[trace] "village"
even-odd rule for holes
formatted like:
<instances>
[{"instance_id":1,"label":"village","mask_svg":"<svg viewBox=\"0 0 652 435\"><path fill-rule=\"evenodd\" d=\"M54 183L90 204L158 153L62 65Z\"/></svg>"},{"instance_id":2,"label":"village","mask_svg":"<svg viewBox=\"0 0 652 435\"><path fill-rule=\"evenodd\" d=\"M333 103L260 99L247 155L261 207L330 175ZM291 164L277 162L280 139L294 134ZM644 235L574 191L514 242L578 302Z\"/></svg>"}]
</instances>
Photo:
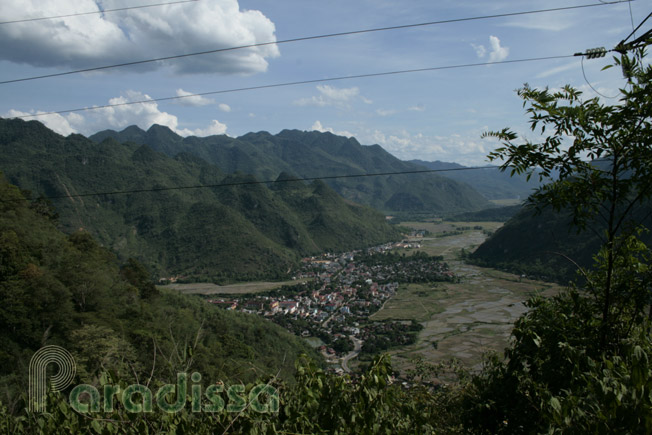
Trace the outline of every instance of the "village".
<instances>
[{"instance_id":1,"label":"village","mask_svg":"<svg viewBox=\"0 0 652 435\"><path fill-rule=\"evenodd\" d=\"M382 245L367 249L337 254L329 253L318 256L303 258L301 268L293 278L298 284L284 286L265 293L242 295L235 297L211 298L206 301L228 310L236 310L266 317L297 335L306 339L317 348L336 372L349 372L348 361L360 353L371 354L396 346L411 344L416 340L416 335L422 327L419 323L408 320L376 322L370 319L399 289L399 285L420 282L453 281L458 280L441 257L434 257L418 251L408 256L400 250L420 248L419 242L413 239Z\"/></svg>"}]
</instances>

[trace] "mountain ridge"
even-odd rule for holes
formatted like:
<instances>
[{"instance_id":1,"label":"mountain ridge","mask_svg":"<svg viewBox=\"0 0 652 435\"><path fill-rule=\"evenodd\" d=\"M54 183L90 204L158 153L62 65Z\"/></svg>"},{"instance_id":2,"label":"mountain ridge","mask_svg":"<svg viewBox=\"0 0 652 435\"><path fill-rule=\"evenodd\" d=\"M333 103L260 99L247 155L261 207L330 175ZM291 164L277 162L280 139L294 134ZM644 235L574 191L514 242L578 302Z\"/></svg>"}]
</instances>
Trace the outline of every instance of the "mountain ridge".
<instances>
[{"instance_id":1,"label":"mountain ridge","mask_svg":"<svg viewBox=\"0 0 652 435\"><path fill-rule=\"evenodd\" d=\"M492 206L485 198L469 186L435 174L410 174L366 178L365 174L393 172L409 172L423 170L421 166L399 160L378 145L362 145L355 139L315 131L283 130L275 135L265 132L251 132L234 139L227 136L189 137L183 138L165 127L154 125L146 131L129 127L121 132L105 130L89 137L93 141L98 142L110 137L122 142L146 143L154 149L172 156L184 151L193 153L227 173L239 171L253 174L262 180L275 180L282 171L301 178L330 177L345 175L362 175L358 177L328 179L327 184L345 198L387 212L430 212L438 214L451 214L459 212L480 210Z\"/></svg>"},{"instance_id":2,"label":"mountain ridge","mask_svg":"<svg viewBox=\"0 0 652 435\"><path fill-rule=\"evenodd\" d=\"M0 167L10 182L40 195L54 198L62 229L69 233L82 228L87 229L103 244L112 248L121 258L136 257L163 276L182 275L212 281L282 278L297 264L300 257L329 250L342 251L383 243L399 237L398 231L387 223L383 215L371 209L347 203L326 185L311 185L300 181L281 184L293 184L292 189L271 189L251 175L240 173L225 173L194 154L183 151L172 158L145 145L129 142L121 143L109 137L98 143L77 134L64 138L36 122L0 119L0 151L4 157ZM137 194L121 194L78 196L94 192L122 192L139 190ZM320 220L305 210L312 207L328 218ZM209 188L184 188L193 186L216 186Z\"/></svg>"},{"instance_id":3,"label":"mountain ridge","mask_svg":"<svg viewBox=\"0 0 652 435\"><path fill-rule=\"evenodd\" d=\"M511 199L525 200L533 191L541 185L537 177L533 176L530 180L526 180L526 175L517 175L511 176L509 171L501 172L497 167L488 166L475 170L464 170L441 172L442 176L467 184L476 190L486 198L490 200ZM437 161L432 162L420 160L409 160L413 163L432 170L463 169L467 167L456 163Z\"/></svg>"}]
</instances>

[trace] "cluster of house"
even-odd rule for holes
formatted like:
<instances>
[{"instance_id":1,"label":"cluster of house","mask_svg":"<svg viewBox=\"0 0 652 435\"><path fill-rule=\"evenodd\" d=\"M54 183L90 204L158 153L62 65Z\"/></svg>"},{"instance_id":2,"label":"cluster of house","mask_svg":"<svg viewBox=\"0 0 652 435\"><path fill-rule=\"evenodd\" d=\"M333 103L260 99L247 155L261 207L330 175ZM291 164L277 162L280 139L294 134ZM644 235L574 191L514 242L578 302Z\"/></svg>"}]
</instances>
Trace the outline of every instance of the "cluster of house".
<instances>
[{"instance_id":1,"label":"cluster of house","mask_svg":"<svg viewBox=\"0 0 652 435\"><path fill-rule=\"evenodd\" d=\"M313 320L319 323L325 322L329 317L336 321L344 320L340 316L348 316L354 313L370 314L370 307L378 307L395 293L398 287L398 283L392 282L381 284L374 280L373 274L365 267L357 267L353 261L343 267L340 262L320 259L306 262L307 267L312 269L301 274L302 277L310 277L314 278L310 287L317 287L311 289L306 285L299 285L299 291L293 295L272 297L266 295L262 296L250 295L238 298L224 298L208 299L207 302L217 305L228 310L238 310L265 316L290 315Z\"/></svg>"},{"instance_id":2,"label":"cluster of house","mask_svg":"<svg viewBox=\"0 0 652 435\"><path fill-rule=\"evenodd\" d=\"M261 295L248 295L239 297L211 299L207 301L229 310L238 310L268 317L299 335L306 337L312 336L325 337L332 343L343 337L354 338L360 343L374 333L374 328L367 324L368 317L379 309L398 290L399 282L412 282L405 277L433 277L437 280L447 277L450 273L445 263L407 257L401 260L399 264L368 261L370 254L379 254L405 247L406 242L396 242L369 248L366 252L356 251L339 254L330 253L302 259L302 270L294 277L302 282L285 291L277 291ZM335 357L333 347L323 346L325 356Z\"/></svg>"}]
</instances>

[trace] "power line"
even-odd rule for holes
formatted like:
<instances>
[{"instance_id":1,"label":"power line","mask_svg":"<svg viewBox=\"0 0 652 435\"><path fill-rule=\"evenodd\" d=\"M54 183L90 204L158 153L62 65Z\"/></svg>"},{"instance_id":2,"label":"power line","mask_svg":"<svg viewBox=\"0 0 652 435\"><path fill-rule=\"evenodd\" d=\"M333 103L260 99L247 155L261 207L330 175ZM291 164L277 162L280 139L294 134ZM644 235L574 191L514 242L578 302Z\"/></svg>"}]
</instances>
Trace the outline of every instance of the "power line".
<instances>
[{"instance_id":1,"label":"power line","mask_svg":"<svg viewBox=\"0 0 652 435\"><path fill-rule=\"evenodd\" d=\"M284 87L307 84L328 82L364 78L377 77L412 73L465 68L492 65L519 63L548 60L569 58L575 55L559 55L553 56L488 62L424 68L373 73L317 79L280 83L238 88L199 93L177 96L165 97L96 106L39 113L37 114L16 116L15 118L34 118L51 115L96 110L115 107L139 104L145 104L163 101L167 101L211 95L248 91Z\"/></svg>"},{"instance_id":2,"label":"power line","mask_svg":"<svg viewBox=\"0 0 652 435\"><path fill-rule=\"evenodd\" d=\"M95 71L131 66L162 61L217 53L271 45L313 40L368 33L411 28L453 23L478 20L500 18L551 12L586 8L609 5L627 2L628 3L635 0L620 0L615 1L546 9L480 16L434 21L412 24L366 29L302 37L244 45L163 57L122 63L88 68L57 73L0 81L0 85L19 82L49 78Z\"/></svg>"},{"instance_id":3,"label":"power line","mask_svg":"<svg viewBox=\"0 0 652 435\"><path fill-rule=\"evenodd\" d=\"M485 166L483 167L472 167L437 169L431 169L408 171L402 171L375 173L357 174L296 178L269 180L261 181L255 180L205 185L181 186L141 189L86 193L70 195L44 196L39 198L51 200L54 199L79 198L95 196L133 194L153 192L181 190L228 187L254 185L293 182L301 182L323 180L372 177L381 176L402 175L432 173L486 169L499 169L499 166ZM30 201L29 197L20 199L10 200L1 199L0 202Z\"/></svg>"},{"instance_id":4,"label":"power line","mask_svg":"<svg viewBox=\"0 0 652 435\"><path fill-rule=\"evenodd\" d=\"M646 17L631 33L618 44L615 50L621 52L635 48L636 46L645 41L645 39L649 37L651 32L649 31L645 33L640 37L629 43L625 43L630 37L634 36L636 32L652 15L650 12Z\"/></svg>"},{"instance_id":5,"label":"power line","mask_svg":"<svg viewBox=\"0 0 652 435\"><path fill-rule=\"evenodd\" d=\"M621 42L621 43L625 43L630 37L634 36L636 31L652 16L652 13L650 13L637 27L633 29L631 33L625 38ZM633 28L633 24L632 22L632 26Z\"/></svg>"},{"instance_id":6,"label":"power line","mask_svg":"<svg viewBox=\"0 0 652 435\"><path fill-rule=\"evenodd\" d=\"M583 62L584 60L584 56L582 56L581 59L581 67L583 76L586 82L591 89L597 94L605 98L610 99L614 99L618 97L619 96L608 96L601 93L590 83L586 75Z\"/></svg>"},{"instance_id":7,"label":"power line","mask_svg":"<svg viewBox=\"0 0 652 435\"><path fill-rule=\"evenodd\" d=\"M63 15L42 17L29 18L7 21L1 21L0 25L47 20L79 16L88 15L109 13L128 10L148 8L185 3L196 2L200 0L180 0L171 2L128 7L85 12L75 13Z\"/></svg>"}]
</instances>

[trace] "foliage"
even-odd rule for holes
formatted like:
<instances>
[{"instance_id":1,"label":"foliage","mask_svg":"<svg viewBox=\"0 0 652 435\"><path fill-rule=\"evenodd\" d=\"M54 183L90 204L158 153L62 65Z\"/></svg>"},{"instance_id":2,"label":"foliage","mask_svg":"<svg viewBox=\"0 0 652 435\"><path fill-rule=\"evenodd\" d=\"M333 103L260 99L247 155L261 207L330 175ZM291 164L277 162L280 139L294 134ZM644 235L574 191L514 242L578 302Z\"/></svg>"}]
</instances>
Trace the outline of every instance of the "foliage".
<instances>
[{"instance_id":1,"label":"foliage","mask_svg":"<svg viewBox=\"0 0 652 435\"><path fill-rule=\"evenodd\" d=\"M618 106L604 106L596 99L582 101L578 91L568 86L555 93L526 87L519 92L528 105L533 129L541 124L541 134L550 126L553 132L538 144L513 145L515 134L507 130L492 134L504 140L506 146L493 152L492 157L506 159L503 169L511 166L516 174L539 167L546 178L554 170L559 171L559 180L540 189L529 200L570 215L572 222L581 232L602 219L603 243L594 256L592 269L582 270L583 282L549 299L537 297L528 302L529 311L516 322L504 360L496 357L488 360L481 373L473 377L463 396L463 417L475 433L645 433L650 432L652 397L649 393L652 376L648 360L652 346L650 331L650 250L638 237L643 230L636 228L637 209L650 194L652 151L649 145L652 99L647 91L652 73L652 67L642 62L643 52L634 60L624 55L622 61L632 65L628 89L621 89L623 96ZM567 150L563 146L563 139L571 135L573 143Z\"/></svg>"},{"instance_id":2,"label":"foliage","mask_svg":"<svg viewBox=\"0 0 652 435\"><path fill-rule=\"evenodd\" d=\"M48 403L49 414L27 414L20 416L8 415L6 408L0 408L0 430L5 433L53 433L62 428L74 433L129 434L154 433L192 433L201 434L224 433L273 434L299 433L306 434L392 434L399 433L432 434L444 429L448 433L456 433L458 428L441 426L441 419L437 418L448 406L445 397L422 387L416 387L408 391L392 382L390 361L386 355L375 359L368 370L355 380L347 376L337 376L325 372L308 359L300 359L297 363L297 384L291 385L270 378L265 384L271 385L279 391L280 409L278 413L256 413L249 407L238 413L223 411L214 413L205 412L189 413L191 396L186 397L186 406L179 413L169 414L162 412L132 414L119 407L110 413L103 412L96 415L84 416L73 411L61 396L51 394ZM252 383L244 388L246 397L251 392Z\"/></svg>"},{"instance_id":3,"label":"foliage","mask_svg":"<svg viewBox=\"0 0 652 435\"><path fill-rule=\"evenodd\" d=\"M354 139L313 131L284 130L275 135L265 132L249 133L236 139L226 136L194 137L182 138L164 126L154 125L146 132L135 126L131 126L120 132L109 130L97 133L89 138L99 143L108 138L113 138L121 142L131 141L149 146L172 157L182 153L190 153L216 166L226 173L241 172L251 174L262 180L284 180L300 177L304 178L411 171L423 171L423 167L414 163L401 161L377 145L363 146ZM326 180L329 186L346 199L394 214L416 212L445 213L475 210L488 207L489 203L476 191L467 185L439 175L419 174L342 178Z\"/></svg>"},{"instance_id":4,"label":"foliage","mask_svg":"<svg viewBox=\"0 0 652 435\"><path fill-rule=\"evenodd\" d=\"M511 172L532 174L539 169L539 179L551 179L558 172L558 179L541 187L527 200L537 207L549 205L556 211L569 210L574 226L580 230L591 228L601 239L604 244L606 259L602 303L601 344L605 346L613 320L610 315L616 290L613 285L616 258L622 247L618 244L639 224L632 220L633 211L652 195L652 148L649 141L652 136L652 95L651 90L652 66L643 62L645 53L642 49L631 58L626 54L614 60L616 64L624 63L630 66L627 77L629 88L620 89L622 95L619 105L606 105L601 103L598 97L582 100L581 92L568 85L557 91L533 89L526 84L518 93L530 117L531 129L547 135L538 144L526 139L523 144L514 144L519 135L508 129L485 134L502 140L504 146L489 154L489 158L504 160L501 169L511 168ZM597 227L591 227L596 222L601 224Z\"/></svg>"},{"instance_id":5,"label":"foliage","mask_svg":"<svg viewBox=\"0 0 652 435\"><path fill-rule=\"evenodd\" d=\"M13 413L23 405L20 393L26 389L29 362L33 352L46 344L57 344L69 350L75 358L78 368L78 380L98 385L103 372L113 372L123 380L155 378L164 381L174 381L177 371L195 369L208 379L241 380L245 382L274 374L289 380L293 377L293 363L300 353L315 355L304 342L269 322L255 316L222 311L198 298L157 290L151 283L149 271L133 259L121 266L113 254L98 245L88 233L80 232L68 236L58 231L51 220L31 208L18 189L2 180L0 184L0 357L0 381L3 402Z\"/></svg>"},{"instance_id":6,"label":"foliage","mask_svg":"<svg viewBox=\"0 0 652 435\"><path fill-rule=\"evenodd\" d=\"M329 250L342 251L380 244L399 237L399 232L386 223L383 215L371 209L345 201L321 181L310 184L299 182L278 183L271 188L257 182L253 176L240 173L225 175L216 167L187 152L169 157L148 147L129 143L121 144L111 139L97 144L79 135L64 138L47 129L41 123L0 119L0 151L3 156L0 168L12 183L53 199L61 228L68 234L83 229L89 232L101 243L116 252L122 261L135 257L158 276L217 282L287 278L298 265L299 257ZM94 195L73 198L68 195L131 190L146 190L136 194ZM166 187L230 184L219 188L165 190ZM51 212L44 200L36 200L33 205L45 213Z\"/></svg>"}]
</instances>

